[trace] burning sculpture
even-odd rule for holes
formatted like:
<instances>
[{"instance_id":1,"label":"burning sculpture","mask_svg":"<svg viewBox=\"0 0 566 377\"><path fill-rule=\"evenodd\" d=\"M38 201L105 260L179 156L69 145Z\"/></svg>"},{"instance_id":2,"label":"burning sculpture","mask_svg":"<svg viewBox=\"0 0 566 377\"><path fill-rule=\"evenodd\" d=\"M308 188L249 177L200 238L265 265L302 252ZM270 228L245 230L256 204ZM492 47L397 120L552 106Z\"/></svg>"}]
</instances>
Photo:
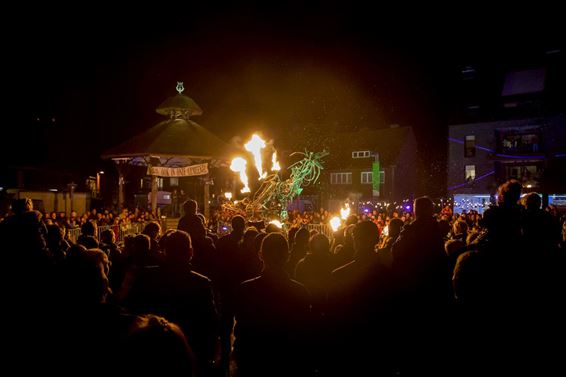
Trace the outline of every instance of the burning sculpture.
<instances>
[{"instance_id":1,"label":"burning sculpture","mask_svg":"<svg viewBox=\"0 0 566 377\"><path fill-rule=\"evenodd\" d=\"M229 202L224 204L224 210L236 214L244 215L249 218L271 218L275 217L283 220L287 218L287 204L302 193L303 188L316 183L323 168L323 159L329 152L294 152L290 156L299 156L303 158L288 167L290 171L289 178L283 180L280 175L281 167L277 158L277 152L273 149L271 163L271 174L264 170L261 150L266 148L266 143L258 135L254 134L249 142L244 145L245 149L254 155L254 163L259 175L259 179L262 183L254 194L240 201ZM246 160L241 157L235 157L230 167L232 171L239 173L240 179L244 186L240 193L250 193L248 178L246 172Z\"/></svg>"}]
</instances>

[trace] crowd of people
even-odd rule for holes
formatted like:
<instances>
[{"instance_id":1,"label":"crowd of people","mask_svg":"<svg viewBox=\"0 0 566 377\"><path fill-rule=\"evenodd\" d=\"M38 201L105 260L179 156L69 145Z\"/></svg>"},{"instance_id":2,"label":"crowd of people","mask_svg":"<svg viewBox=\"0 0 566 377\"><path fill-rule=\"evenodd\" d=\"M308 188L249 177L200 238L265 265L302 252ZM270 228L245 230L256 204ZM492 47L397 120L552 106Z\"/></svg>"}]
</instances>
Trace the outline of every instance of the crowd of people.
<instances>
[{"instance_id":1,"label":"crowd of people","mask_svg":"<svg viewBox=\"0 0 566 377\"><path fill-rule=\"evenodd\" d=\"M237 215L230 218L231 232L222 237L211 231L195 200L185 201L177 229L162 229L158 222L148 221L140 234L128 236L118 244L111 229L98 234L96 224L110 214L89 213L76 245L64 239L56 218L46 224L29 199L15 201L11 215L0 221L0 237L4 251L7 323L12 359L25 358L29 363L17 366L22 374L39 362L43 370L79 373L158 373L162 375L207 376L381 376L514 374L518 373L563 374L561 346L564 330L566 223L556 213L542 209L539 195L530 194L521 200L521 184L511 180L499 188L498 203L481 215L471 212L460 216L444 211L435 214L433 202L425 196L415 200L412 213L375 213L350 216L332 237L306 229L305 224L328 221L328 211L305 214L291 213L288 231L283 232L276 225L253 222ZM127 211L118 217L132 221Z\"/></svg>"}]
</instances>

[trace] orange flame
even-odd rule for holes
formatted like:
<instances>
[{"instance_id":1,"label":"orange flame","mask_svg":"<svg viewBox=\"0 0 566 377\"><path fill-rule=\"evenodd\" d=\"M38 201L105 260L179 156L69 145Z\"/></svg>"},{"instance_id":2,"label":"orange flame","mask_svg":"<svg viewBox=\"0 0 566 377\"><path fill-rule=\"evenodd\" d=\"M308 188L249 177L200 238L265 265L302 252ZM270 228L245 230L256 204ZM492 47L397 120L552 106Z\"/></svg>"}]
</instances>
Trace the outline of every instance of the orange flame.
<instances>
[{"instance_id":1,"label":"orange flame","mask_svg":"<svg viewBox=\"0 0 566 377\"><path fill-rule=\"evenodd\" d=\"M260 138L257 134L253 134L249 142L244 145L245 149L253 154L254 158L254 162L257 170L259 174L259 181L267 176L267 172L263 172L262 162L262 158L261 149L265 148L266 144L264 140Z\"/></svg>"},{"instance_id":2,"label":"orange flame","mask_svg":"<svg viewBox=\"0 0 566 377\"><path fill-rule=\"evenodd\" d=\"M240 179L244 186L242 190L241 189L241 193L246 193L250 192L250 189L248 185L248 178L246 172L246 167L247 163L245 159L240 157L237 157L232 160L230 168L232 171L237 172L240 174Z\"/></svg>"}]
</instances>

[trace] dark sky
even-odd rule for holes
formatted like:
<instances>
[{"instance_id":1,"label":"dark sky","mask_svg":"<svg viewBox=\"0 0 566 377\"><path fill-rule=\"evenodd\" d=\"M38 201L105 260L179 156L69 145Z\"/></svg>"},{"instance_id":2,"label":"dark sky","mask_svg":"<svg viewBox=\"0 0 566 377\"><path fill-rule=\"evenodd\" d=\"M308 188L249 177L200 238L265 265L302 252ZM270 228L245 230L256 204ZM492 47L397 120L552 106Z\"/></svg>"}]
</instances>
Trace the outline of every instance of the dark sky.
<instances>
[{"instance_id":1,"label":"dark sky","mask_svg":"<svg viewBox=\"0 0 566 377\"><path fill-rule=\"evenodd\" d=\"M489 15L487 10L466 8L447 15L412 17L406 13L329 1L306 6L294 1L274 8L259 4L224 6L217 4L192 5L187 9L151 6L145 9L35 9L16 13L15 20L3 30L4 92L10 103L2 127L10 143L2 149L2 162L10 165L39 164L69 168L95 168L101 151L156 124L161 118L154 110L167 96L175 95L175 81L183 81L189 95L204 109L204 115L194 120L226 139L258 129L276 138L286 139L285 129L291 125L337 125L345 129L360 127L381 128L393 124L413 126L420 142L419 148L424 157L433 162L442 160L445 151L444 134L453 108L457 107L462 68L467 65L478 67L487 77L503 70L537 65L546 50L563 45L565 32L553 21L551 9L537 13Z\"/></svg>"}]
</instances>

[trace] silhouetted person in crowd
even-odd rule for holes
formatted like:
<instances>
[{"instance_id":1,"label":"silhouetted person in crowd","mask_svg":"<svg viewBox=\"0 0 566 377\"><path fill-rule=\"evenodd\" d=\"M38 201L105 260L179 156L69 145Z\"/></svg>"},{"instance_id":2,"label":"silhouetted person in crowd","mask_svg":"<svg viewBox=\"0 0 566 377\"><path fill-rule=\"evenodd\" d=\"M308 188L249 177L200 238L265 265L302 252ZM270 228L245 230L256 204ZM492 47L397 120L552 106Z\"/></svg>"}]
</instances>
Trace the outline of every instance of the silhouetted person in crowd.
<instances>
[{"instance_id":1,"label":"silhouetted person in crowd","mask_svg":"<svg viewBox=\"0 0 566 377\"><path fill-rule=\"evenodd\" d=\"M241 250L241 243L245 229L245 219L241 216L234 216L231 221L232 230L231 233L222 237L218 240L217 247L216 275L214 279L215 286L219 290L220 296L221 330L222 358L222 368L227 369L229 364L230 347L232 330L234 323L235 294L240 284L244 279L245 273L243 265L244 256Z\"/></svg>"},{"instance_id":2,"label":"silhouetted person in crowd","mask_svg":"<svg viewBox=\"0 0 566 377\"><path fill-rule=\"evenodd\" d=\"M433 215L434 203L427 197L419 197L414 202L415 221L405 225L398 239L392 246L393 270L398 291L396 320L398 324L399 336L395 338L403 349L399 355L402 371L409 374L438 372L438 367L443 365L444 354L447 343L448 314L452 300L450 261L444 250L443 233ZM437 350L432 350L429 343L432 336L436 337L440 345Z\"/></svg>"},{"instance_id":3,"label":"silhouetted person in crowd","mask_svg":"<svg viewBox=\"0 0 566 377\"><path fill-rule=\"evenodd\" d=\"M188 233L181 231L177 231L168 235L165 245L165 260L163 266L149 266L141 269L131 281L125 283L124 305L136 313L152 313L160 315L178 324L186 335L190 345L196 356L196 376L206 375L211 372L212 365L218 337L218 321L214 301L211 282L208 278L193 271L190 264L193 253L192 245Z\"/></svg>"},{"instance_id":4,"label":"silhouetted person in crowd","mask_svg":"<svg viewBox=\"0 0 566 377\"><path fill-rule=\"evenodd\" d=\"M389 267L391 267L393 262L392 249L393 245L397 240L401 232L402 228L404 224L402 220L398 218L395 218L390 220L388 227L388 234L382 237L379 244L377 248L377 252L381 259L383 263Z\"/></svg>"},{"instance_id":5,"label":"silhouetted person in crowd","mask_svg":"<svg viewBox=\"0 0 566 377\"><path fill-rule=\"evenodd\" d=\"M202 221L197 214L198 206L197 202L191 199L184 202L182 206L184 214L180 219L178 225L177 229L182 230L190 234L194 231L199 224L202 224Z\"/></svg>"},{"instance_id":6,"label":"silhouetted person in crowd","mask_svg":"<svg viewBox=\"0 0 566 377\"><path fill-rule=\"evenodd\" d=\"M482 351L471 366L476 375L489 370L499 374L519 374L534 368L535 373L554 374L560 358L553 344L563 337L562 326L564 312L557 300L556 282L552 276L558 276L550 263L541 257L540 243L524 242L521 232L522 210L518 203L522 186L516 181L512 180L500 185L498 192L498 205L485 210L482 223L486 230L479 240L474 249L463 254L458 258L453 277L454 289L462 319L468 325L462 328L462 337L468 341L461 343L463 353L476 352L478 343L482 345Z\"/></svg>"},{"instance_id":7,"label":"silhouetted person in crowd","mask_svg":"<svg viewBox=\"0 0 566 377\"><path fill-rule=\"evenodd\" d=\"M310 239L309 244L309 251L304 258L299 261L296 267L295 279L304 285L309 291L311 295L313 304L313 312L317 315L321 316L326 315L326 305L327 295L330 283L331 275L334 265L330 251L330 243L327 237L322 234L317 234Z\"/></svg>"},{"instance_id":8,"label":"silhouetted person in crowd","mask_svg":"<svg viewBox=\"0 0 566 377\"><path fill-rule=\"evenodd\" d=\"M560 224L558 220L548 212L541 209L542 199L537 193L530 193L524 198L526 207L522 215L522 228L524 240L530 248L535 249L542 253L548 253L556 250L560 241L561 236L560 231Z\"/></svg>"},{"instance_id":9,"label":"silhouetted person in crowd","mask_svg":"<svg viewBox=\"0 0 566 377\"><path fill-rule=\"evenodd\" d=\"M116 361L117 367L114 371L125 375L149 375L178 376L189 377L193 376L193 355L183 331L175 324L155 315L144 315L135 318L125 338L121 343L118 357Z\"/></svg>"},{"instance_id":10,"label":"silhouetted person in crowd","mask_svg":"<svg viewBox=\"0 0 566 377\"><path fill-rule=\"evenodd\" d=\"M81 235L77 238L77 243L84 246L88 249L95 248L99 248L98 233L98 228L96 223L94 220L90 220L86 222L81 226Z\"/></svg>"},{"instance_id":11,"label":"silhouetted person in crowd","mask_svg":"<svg viewBox=\"0 0 566 377\"><path fill-rule=\"evenodd\" d=\"M107 302L111 292L107 275L109 270L109 263L107 255L99 249L86 249L82 246L76 245L71 248L65 261L60 281L60 305L55 306L57 314L52 325L54 333L51 339L54 343L52 351L54 355L53 362L46 365L49 369L53 367L54 371L66 373L75 372L88 365L89 372L101 373L108 370L108 365L99 359L93 360L93 356L103 353L109 364L113 365L112 360L116 355L120 340L127 331L134 317L128 315L120 308Z\"/></svg>"},{"instance_id":12,"label":"silhouetted person in crowd","mask_svg":"<svg viewBox=\"0 0 566 377\"><path fill-rule=\"evenodd\" d=\"M332 272L332 286L329 293L329 310L332 317L333 325L334 340L330 359L337 375L376 375L390 370L390 358L392 347L390 341L391 293L391 282L390 271L380 260L375 251L379 238L379 232L377 227L373 222L363 221L354 226L353 232L354 260Z\"/></svg>"},{"instance_id":13,"label":"silhouetted person in crowd","mask_svg":"<svg viewBox=\"0 0 566 377\"><path fill-rule=\"evenodd\" d=\"M125 276L127 266L126 263L126 255L116 243L116 237L114 231L111 229L106 229L101 232L101 236L100 249L106 253L111 263L111 268L108 276L109 278L111 287L114 292L118 292Z\"/></svg>"},{"instance_id":14,"label":"silhouetted person in crowd","mask_svg":"<svg viewBox=\"0 0 566 377\"><path fill-rule=\"evenodd\" d=\"M295 274L295 270L297 263L301 260L307 255L310 235L308 229L304 228L300 228L295 234L294 237L291 251L290 256L286 269L290 277L294 278Z\"/></svg>"},{"instance_id":15,"label":"silhouetted person in crowd","mask_svg":"<svg viewBox=\"0 0 566 377\"><path fill-rule=\"evenodd\" d=\"M335 266L338 267L344 265L351 262L354 258L353 236L353 232L355 228L355 224L351 224L344 228L342 232L341 243L337 245L334 251L335 255L334 254Z\"/></svg>"},{"instance_id":16,"label":"silhouetted person in crowd","mask_svg":"<svg viewBox=\"0 0 566 377\"><path fill-rule=\"evenodd\" d=\"M245 232L241 245L241 249L243 260L243 276L244 280L246 280L259 276L261 272L262 267L262 263L258 255L259 247L256 252L255 245L255 240L259 233L255 228L248 228Z\"/></svg>"},{"instance_id":17,"label":"silhouetted person in crowd","mask_svg":"<svg viewBox=\"0 0 566 377\"><path fill-rule=\"evenodd\" d=\"M285 266L289 256L288 245L284 236L279 233L271 233L263 240L260 255L264 263L264 269L261 276L242 283L238 293L234 347L238 368L238 376L302 376L308 373L306 349L306 333L310 319L308 292L303 285L290 279L285 271Z\"/></svg>"},{"instance_id":18,"label":"silhouetted person in crowd","mask_svg":"<svg viewBox=\"0 0 566 377\"><path fill-rule=\"evenodd\" d=\"M194 271L212 279L215 271L215 266L216 248L211 238L207 236L206 227L202 224L195 224L195 225L191 239L193 247L192 268Z\"/></svg>"},{"instance_id":19,"label":"silhouetted person in crowd","mask_svg":"<svg viewBox=\"0 0 566 377\"><path fill-rule=\"evenodd\" d=\"M57 224L47 225L47 235L46 239L48 248L56 264L60 264L66 257L66 253L70 246L68 242L64 239L65 229L61 227Z\"/></svg>"}]
</instances>

